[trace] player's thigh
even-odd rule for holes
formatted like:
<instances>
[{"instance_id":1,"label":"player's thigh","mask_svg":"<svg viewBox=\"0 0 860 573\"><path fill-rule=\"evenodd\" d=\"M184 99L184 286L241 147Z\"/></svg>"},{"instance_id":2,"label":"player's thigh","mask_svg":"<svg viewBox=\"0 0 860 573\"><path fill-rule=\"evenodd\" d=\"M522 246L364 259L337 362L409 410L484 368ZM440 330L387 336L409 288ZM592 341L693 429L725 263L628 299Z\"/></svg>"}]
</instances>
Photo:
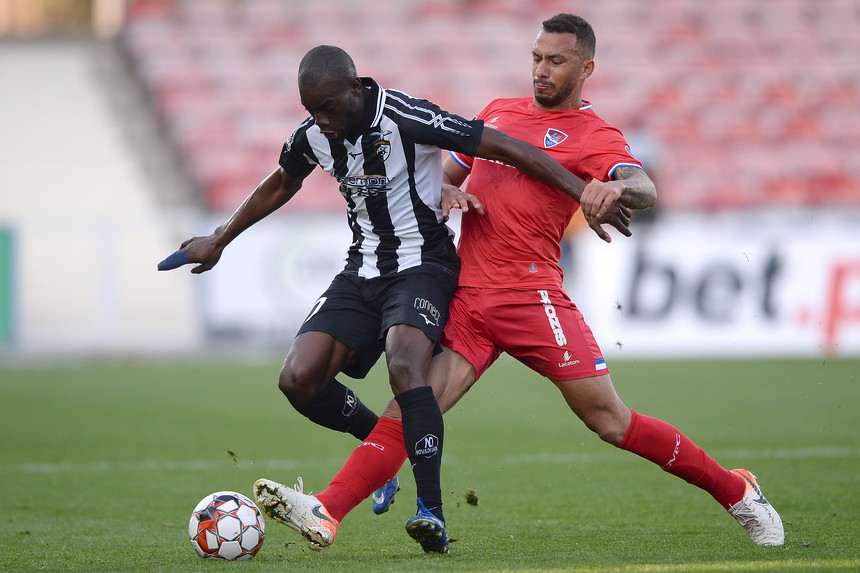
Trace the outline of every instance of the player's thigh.
<instances>
[{"instance_id":1,"label":"player's thigh","mask_svg":"<svg viewBox=\"0 0 860 573\"><path fill-rule=\"evenodd\" d=\"M566 402L579 417L588 417L597 412L609 412L616 413L625 408L623 403L614 388L609 375L606 374L587 378L568 380L552 380L561 392Z\"/></svg>"},{"instance_id":2,"label":"player's thigh","mask_svg":"<svg viewBox=\"0 0 860 573\"><path fill-rule=\"evenodd\" d=\"M328 348L323 348L323 353L315 358L308 349L298 348L303 364L305 360L312 362L331 361L340 366L339 370L354 378L364 378L383 352L384 343L380 335L381 316L378 310L365 299L362 290L362 278L337 275L329 287L315 302L308 316L299 329L296 341L301 338L315 341L320 338L320 333L329 337L339 344L329 343ZM352 353L344 353L341 345L352 351ZM330 356L330 352L335 352L335 357ZM306 336L312 333L319 334L313 336Z\"/></svg>"},{"instance_id":3,"label":"player's thigh","mask_svg":"<svg viewBox=\"0 0 860 573\"><path fill-rule=\"evenodd\" d=\"M469 391L476 381L476 369L463 355L445 346L442 353L432 359L428 376L428 380L433 389L441 410L444 413L448 411Z\"/></svg>"},{"instance_id":4,"label":"player's thigh","mask_svg":"<svg viewBox=\"0 0 860 573\"><path fill-rule=\"evenodd\" d=\"M602 439L617 445L622 440L631 420L630 412L616 392L608 374L585 378L566 380L553 380L571 409L588 427L600 435Z\"/></svg>"},{"instance_id":5,"label":"player's thigh","mask_svg":"<svg viewBox=\"0 0 860 573\"><path fill-rule=\"evenodd\" d=\"M304 381L310 383L317 381L322 384L326 384L331 380L342 370L355 363L357 355L355 351L326 332L318 331L307 331L297 335L292 344L286 356L282 370L282 377L289 378L296 381Z\"/></svg>"},{"instance_id":6,"label":"player's thigh","mask_svg":"<svg viewBox=\"0 0 860 573\"><path fill-rule=\"evenodd\" d=\"M468 391L474 384L476 380L475 368L463 355L443 346L443 351L435 356L431 360L426 381L431 387L441 410L444 413L450 410ZM399 406L395 400L391 400L382 415L391 418L399 420L401 416Z\"/></svg>"},{"instance_id":7,"label":"player's thigh","mask_svg":"<svg viewBox=\"0 0 860 573\"><path fill-rule=\"evenodd\" d=\"M449 411L466 393L474 384L477 379L500 354L499 349L483 336L484 329L482 325L480 289L460 287L454 294L449 306L449 315L442 337L442 351L436 353L430 363L427 373L427 382L432 388L442 413ZM395 401L391 401L383 415L399 419L400 411Z\"/></svg>"},{"instance_id":8,"label":"player's thigh","mask_svg":"<svg viewBox=\"0 0 860 573\"><path fill-rule=\"evenodd\" d=\"M408 324L397 323L391 326L388 330L385 341L386 364L388 368L390 381L392 388L396 394L415 388L426 385L426 376L429 364L436 344L420 329Z\"/></svg>"}]
</instances>

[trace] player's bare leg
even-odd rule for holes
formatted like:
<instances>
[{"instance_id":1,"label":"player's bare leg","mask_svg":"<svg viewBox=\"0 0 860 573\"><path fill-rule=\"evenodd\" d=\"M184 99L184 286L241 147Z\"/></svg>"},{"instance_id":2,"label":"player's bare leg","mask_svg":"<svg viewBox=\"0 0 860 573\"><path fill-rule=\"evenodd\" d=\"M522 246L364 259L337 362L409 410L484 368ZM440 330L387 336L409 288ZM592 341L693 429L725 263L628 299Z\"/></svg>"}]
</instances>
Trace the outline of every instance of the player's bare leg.
<instances>
[{"instance_id":1,"label":"player's bare leg","mask_svg":"<svg viewBox=\"0 0 860 573\"><path fill-rule=\"evenodd\" d=\"M364 404L352 390L334 379L337 374L357 361L356 352L327 333L312 331L299 334L295 339L285 359L279 378L279 388L297 411L318 425L334 430L351 434L360 440L366 438L378 420L378 416Z\"/></svg>"},{"instance_id":2,"label":"player's bare leg","mask_svg":"<svg viewBox=\"0 0 860 573\"><path fill-rule=\"evenodd\" d=\"M617 446L622 441L631 421L631 413L617 394L607 373L596 377L563 381L553 380L571 409L582 421L604 441Z\"/></svg>"},{"instance_id":3,"label":"player's bare leg","mask_svg":"<svg viewBox=\"0 0 860 573\"><path fill-rule=\"evenodd\" d=\"M474 384L476 380L476 374L474 366L462 355L444 346L443 351L431 359L426 378L427 384L432 388L436 399L443 414L450 410L468 391ZM382 416L397 420L401 420L401 412L396 400L391 400L384 411Z\"/></svg>"},{"instance_id":4,"label":"player's bare leg","mask_svg":"<svg viewBox=\"0 0 860 573\"><path fill-rule=\"evenodd\" d=\"M322 332L305 332L297 336L291 345L283 364L279 377L279 388L297 410L301 411L309 406L324 388L333 380L340 371L355 361L356 352L329 334Z\"/></svg>"},{"instance_id":5,"label":"player's bare leg","mask_svg":"<svg viewBox=\"0 0 860 573\"><path fill-rule=\"evenodd\" d=\"M782 545L784 533L780 518L761 493L753 475L745 470L727 471L676 428L661 420L643 415L628 409L617 395L608 374L590 378L566 381L554 381L572 410L604 441L636 454L658 465L664 470L710 493L745 529L754 543L761 545Z\"/></svg>"}]
</instances>

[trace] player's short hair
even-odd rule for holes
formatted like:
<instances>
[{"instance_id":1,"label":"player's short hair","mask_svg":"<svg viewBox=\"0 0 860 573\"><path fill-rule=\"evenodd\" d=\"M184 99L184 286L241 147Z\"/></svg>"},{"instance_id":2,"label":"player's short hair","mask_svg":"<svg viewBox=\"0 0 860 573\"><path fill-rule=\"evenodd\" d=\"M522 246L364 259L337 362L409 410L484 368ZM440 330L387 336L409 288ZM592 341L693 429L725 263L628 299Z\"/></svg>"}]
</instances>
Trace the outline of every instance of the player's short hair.
<instances>
[{"instance_id":1,"label":"player's short hair","mask_svg":"<svg viewBox=\"0 0 860 573\"><path fill-rule=\"evenodd\" d=\"M584 19L576 15L565 13L560 13L547 20L542 22L543 30L549 33L570 33L575 35L577 39L577 46L583 49L591 60L594 58L596 43L594 32L590 24Z\"/></svg>"},{"instance_id":2,"label":"player's short hair","mask_svg":"<svg viewBox=\"0 0 860 573\"><path fill-rule=\"evenodd\" d=\"M356 68L354 62L347 52L337 46L321 45L311 49L304 57L299 64L298 79L299 86L312 86L318 84L323 78L331 78L342 79L346 83L351 82L357 75Z\"/></svg>"}]
</instances>

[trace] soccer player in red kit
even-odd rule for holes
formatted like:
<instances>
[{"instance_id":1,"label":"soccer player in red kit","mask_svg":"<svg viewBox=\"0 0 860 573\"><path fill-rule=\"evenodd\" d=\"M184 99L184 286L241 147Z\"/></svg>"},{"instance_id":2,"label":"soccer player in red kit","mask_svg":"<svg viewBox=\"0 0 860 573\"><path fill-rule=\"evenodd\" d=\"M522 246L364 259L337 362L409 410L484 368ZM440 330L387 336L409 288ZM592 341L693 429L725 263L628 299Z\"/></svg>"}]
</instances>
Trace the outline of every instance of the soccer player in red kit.
<instances>
[{"instance_id":1,"label":"soccer player in red kit","mask_svg":"<svg viewBox=\"0 0 860 573\"><path fill-rule=\"evenodd\" d=\"M452 407L504 351L554 382L575 414L604 441L654 462L664 470L708 492L743 526L755 544L783 545L784 533L780 517L761 493L754 476L745 469L726 470L670 423L629 410L615 392L603 356L580 312L563 289L563 276L559 263L561 240L573 214L581 206L592 217L605 203L616 200L632 210L652 206L657 194L641 163L631 155L621 132L605 123L581 97L583 82L592 74L595 39L589 23L574 15L560 14L544 22L533 48L533 98L493 100L478 116L486 126L539 146L565 167L589 183L579 202L503 163L451 153L444 165L444 182L459 187L468 178L468 193L447 187L450 203L464 211L458 250L462 263L458 286L449 308L449 319L442 338L445 351L433 359L428 377L443 413ZM296 529L305 533L324 526L333 535L331 523L320 523L313 510L322 506L336 522L379 487L373 501L385 510L396 488L395 475L406 458L396 402L392 402L371 432L324 491L314 496L287 489L284 504L294 508ZM447 535L444 527L439 533L447 551Z\"/></svg>"}]
</instances>

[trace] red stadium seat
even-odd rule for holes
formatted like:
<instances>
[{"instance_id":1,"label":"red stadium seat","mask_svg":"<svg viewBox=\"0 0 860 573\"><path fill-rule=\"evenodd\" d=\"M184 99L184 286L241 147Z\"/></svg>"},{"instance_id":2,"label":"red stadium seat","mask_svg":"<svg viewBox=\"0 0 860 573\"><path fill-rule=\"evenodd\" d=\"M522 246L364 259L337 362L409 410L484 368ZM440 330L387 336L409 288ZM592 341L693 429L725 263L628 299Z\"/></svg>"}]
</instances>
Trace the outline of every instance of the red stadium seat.
<instances>
[{"instance_id":1,"label":"red stadium seat","mask_svg":"<svg viewBox=\"0 0 860 573\"><path fill-rule=\"evenodd\" d=\"M315 0L301 3L276 0L139 0L130 4L128 27L123 37L141 75L214 209L232 210L272 167L275 155L292 128L307 115L298 99L294 75L303 52L317 43L337 43L352 54L361 72L463 115L474 115L492 98L530 95L529 51L541 20L557 12L575 10L591 22L597 35L596 71L583 92L599 114L626 133L646 133L659 144L659 187L663 208L723 209L774 205L860 205L860 33L860 11L855 0L781 0L776 10L769 3L733 0L705 3L696 0L610 1L575 4L560 0L502 1L383 2L344 0ZM342 198L329 191L301 193L294 203L302 208L342 208Z\"/></svg>"}]
</instances>

